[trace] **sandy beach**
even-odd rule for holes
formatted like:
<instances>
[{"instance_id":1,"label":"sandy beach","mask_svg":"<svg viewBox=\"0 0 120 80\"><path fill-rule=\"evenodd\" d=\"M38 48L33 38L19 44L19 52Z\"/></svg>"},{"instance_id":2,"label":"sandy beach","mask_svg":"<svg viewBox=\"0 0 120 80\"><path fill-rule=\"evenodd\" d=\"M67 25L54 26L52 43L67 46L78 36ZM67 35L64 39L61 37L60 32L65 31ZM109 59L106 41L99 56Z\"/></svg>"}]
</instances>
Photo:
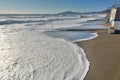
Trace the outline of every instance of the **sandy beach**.
<instances>
[{"instance_id":1,"label":"sandy beach","mask_svg":"<svg viewBox=\"0 0 120 80\"><path fill-rule=\"evenodd\" d=\"M79 42L76 43L81 46L84 49L88 59L90 62L90 69L85 79L86 80L120 80L120 61L119 63L120 59L120 34L112 35L114 34L109 35L107 32L107 30L99 30L101 31L97 31L99 36L97 38L90 40Z\"/></svg>"}]
</instances>

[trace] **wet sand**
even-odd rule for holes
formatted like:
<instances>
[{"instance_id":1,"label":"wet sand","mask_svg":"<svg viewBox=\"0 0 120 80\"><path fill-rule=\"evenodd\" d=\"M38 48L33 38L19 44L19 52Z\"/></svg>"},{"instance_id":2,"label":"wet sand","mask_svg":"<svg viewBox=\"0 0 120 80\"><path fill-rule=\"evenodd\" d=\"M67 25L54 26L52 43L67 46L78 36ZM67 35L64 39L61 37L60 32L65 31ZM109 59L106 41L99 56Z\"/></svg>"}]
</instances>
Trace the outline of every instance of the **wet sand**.
<instances>
[{"instance_id":1,"label":"wet sand","mask_svg":"<svg viewBox=\"0 0 120 80\"><path fill-rule=\"evenodd\" d=\"M85 79L86 80L120 80L120 34L109 35L107 31L108 30L101 30L97 31L99 36L97 38L90 40L79 42L76 43L81 46L84 49L88 59L90 62L90 69Z\"/></svg>"}]
</instances>

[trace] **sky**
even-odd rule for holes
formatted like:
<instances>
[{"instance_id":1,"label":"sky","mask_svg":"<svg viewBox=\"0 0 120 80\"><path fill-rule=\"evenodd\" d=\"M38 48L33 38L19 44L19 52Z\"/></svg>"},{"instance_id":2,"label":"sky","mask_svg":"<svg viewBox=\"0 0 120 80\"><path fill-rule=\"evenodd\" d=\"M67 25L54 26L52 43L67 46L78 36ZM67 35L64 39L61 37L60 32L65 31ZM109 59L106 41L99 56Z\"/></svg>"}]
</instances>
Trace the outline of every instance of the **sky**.
<instances>
[{"instance_id":1,"label":"sky","mask_svg":"<svg viewBox=\"0 0 120 80\"><path fill-rule=\"evenodd\" d=\"M26 13L31 14L50 14L62 12L67 11L83 12L99 11L107 9L106 8L111 6L115 0L0 0L0 14L28 14Z\"/></svg>"}]
</instances>

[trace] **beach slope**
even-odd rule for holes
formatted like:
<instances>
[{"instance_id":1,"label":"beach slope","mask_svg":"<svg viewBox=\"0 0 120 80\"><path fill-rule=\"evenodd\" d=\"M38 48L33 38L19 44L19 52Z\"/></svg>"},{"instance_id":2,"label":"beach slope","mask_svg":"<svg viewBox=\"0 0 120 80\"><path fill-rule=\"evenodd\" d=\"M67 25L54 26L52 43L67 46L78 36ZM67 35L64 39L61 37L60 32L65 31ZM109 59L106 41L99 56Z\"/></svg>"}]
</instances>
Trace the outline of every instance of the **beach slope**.
<instances>
[{"instance_id":1,"label":"beach slope","mask_svg":"<svg viewBox=\"0 0 120 80\"><path fill-rule=\"evenodd\" d=\"M86 50L85 51L85 52L87 56L89 61L90 61L90 69L87 76L86 76L85 80L120 80L120 63L119 65L120 57L120 37L119 33L118 35L109 35L107 32L107 30L100 30L99 32L98 30L98 35L100 35L96 38L91 40L79 42L76 43L79 45Z\"/></svg>"}]
</instances>

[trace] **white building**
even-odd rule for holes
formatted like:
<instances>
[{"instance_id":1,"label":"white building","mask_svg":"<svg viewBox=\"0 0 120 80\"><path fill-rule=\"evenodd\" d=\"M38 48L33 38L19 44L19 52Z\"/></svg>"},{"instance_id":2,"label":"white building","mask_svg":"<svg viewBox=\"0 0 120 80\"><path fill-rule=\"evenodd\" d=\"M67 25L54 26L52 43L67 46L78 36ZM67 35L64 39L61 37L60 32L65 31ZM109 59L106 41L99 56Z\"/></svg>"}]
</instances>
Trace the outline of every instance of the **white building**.
<instances>
[{"instance_id":1,"label":"white building","mask_svg":"<svg viewBox=\"0 0 120 80\"><path fill-rule=\"evenodd\" d=\"M115 33L120 33L120 7L115 7L111 9L110 18L110 22L113 27L114 27L115 31Z\"/></svg>"}]
</instances>

